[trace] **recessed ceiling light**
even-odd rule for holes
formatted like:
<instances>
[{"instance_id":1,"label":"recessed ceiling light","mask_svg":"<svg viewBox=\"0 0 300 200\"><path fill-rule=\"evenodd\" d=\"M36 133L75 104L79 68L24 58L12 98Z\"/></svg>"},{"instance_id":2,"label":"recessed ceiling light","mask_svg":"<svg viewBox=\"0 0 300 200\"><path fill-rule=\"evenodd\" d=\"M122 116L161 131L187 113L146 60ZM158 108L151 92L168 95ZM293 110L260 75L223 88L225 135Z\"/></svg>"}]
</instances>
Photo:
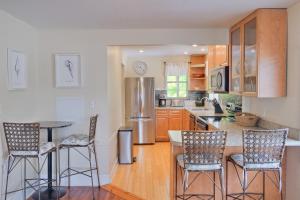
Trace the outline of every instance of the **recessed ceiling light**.
<instances>
[{"instance_id":1,"label":"recessed ceiling light","mask_svg":"<svg viewBox=\"0 0 300 200\"><path fill-rule=\"evenodd\" d=\"M141 49L140 48L139 53L143 53L145 51Z\"/></svg>"},{"instance_id":2,"label":"recessed ceiling light","mask_svg":"<svg viewBox=\"0 0 300 200\"><path fill-rule=\"evenodd\" d=\"M189 53L186 51L185 50L184 55L187 55Z\"/></svg>"},{"instance_id":3,"label":"recessed ceiling light","mask_svg":"<svg viewBox=\"0 0 300 200\"><path fill-rule=\"evenodd\" d=\"M205 48L201 48L201 51L204 52L205 50Z\"/></svg>"},{"instance_id":4,"label":"recessed ceiling light","mask_svg":"<svg viewBox=\"0 0 300 200\"><path fill-rule=\"evenodd\" d=\"M198 45L197 44L193 44L192 47L198 47Z\"/></svg>"}]
</instances>

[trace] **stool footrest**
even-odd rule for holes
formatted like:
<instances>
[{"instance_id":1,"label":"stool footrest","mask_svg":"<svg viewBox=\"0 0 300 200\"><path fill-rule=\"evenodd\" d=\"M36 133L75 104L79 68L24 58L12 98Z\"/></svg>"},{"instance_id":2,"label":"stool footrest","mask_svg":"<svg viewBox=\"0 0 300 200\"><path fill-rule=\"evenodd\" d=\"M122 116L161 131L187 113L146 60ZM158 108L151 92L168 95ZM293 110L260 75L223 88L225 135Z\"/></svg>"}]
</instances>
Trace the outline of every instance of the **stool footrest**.
<instances>
[{"instance_id":1,"label":"stool footrest","mask_svg":"<svg viewBox=\"0 0 300 200\"><path fill-rule=\"evenodd\" d=\"M243 198L242 199L243 195L244 195L251 198L251 196L254 200L255 198L255 197L260 199L264 197L262 196L265 194L261 193L247 192L244 193L243 192L239 193L231 193L226 195L227 197L234 199L242 200Z\"/></svg>"},{"instance_id":2,"label":"stool footrest","mask_svg":"<svg viewBox=\"0 0 300 200\"><path fill-rule=\"evenodd\" d=\"M187 194L184 195L185 197L184 199L187 200L193 197L198 197L196 198L204 199L200 197L204 197L205 199L205 197L209 199L213 199L214 198L214 194L189 194L191 193ZM183 196L183 195L177 195L175 196L178 197L176 198L183 199Z\"/></svg>"}]
</instances>

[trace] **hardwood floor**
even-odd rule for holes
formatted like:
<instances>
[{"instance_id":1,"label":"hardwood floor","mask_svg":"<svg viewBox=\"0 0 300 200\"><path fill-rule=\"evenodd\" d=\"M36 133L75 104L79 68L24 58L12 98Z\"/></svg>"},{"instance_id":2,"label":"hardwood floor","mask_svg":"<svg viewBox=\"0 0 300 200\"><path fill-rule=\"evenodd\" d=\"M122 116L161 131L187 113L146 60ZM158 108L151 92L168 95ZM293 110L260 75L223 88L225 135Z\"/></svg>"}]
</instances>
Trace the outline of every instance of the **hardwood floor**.
<instances>
[{"instance_id":1,"label":"hardwood floor","mask_svg":"<svg viewBox=\"0 0 300 200\"><path fill-rule=\"evenodd\" d=\"M93 192L91 187L71 187L70 191L68 191L66 195L62 198L59 199L63 200L92 200L93 198L92 192ZM99 192L98 187L95 191L95 200L121 200L123 199L110 192L102 188L101 188Z\"/></svg>"},{"instance_id":2,"label":"hardwood floor","mask_svg":"<svg viewBox=\"0 0 300 200\"><path fill-rule=\"evenodd\" d=\"M169 187L170 165L170 142L161 142L154 145L134 145L134 154L137 158L136 162L131 165L119 165L116 173L113 179L112 184L128 192L138 196L144 199L151 200L169 200Z\"/></svg>"},{"instance_id":3,"label":"hardwood floor","mask_svg":"<svg viewBox=\"0 0 300 200\"><path fill-rule=\"evenodd\" d=\"M109 184L110 185L105 185L100 188L101 189L95 188L95 200L142 200L142 199L121 189ZM61 200L92 200L93 195L92 193L93 191L91 187L71 187L71 189L67 191L67 194L63 197L59 199ZM32 200L32 198L27 199Z\"/></svg>"}]
</instances>

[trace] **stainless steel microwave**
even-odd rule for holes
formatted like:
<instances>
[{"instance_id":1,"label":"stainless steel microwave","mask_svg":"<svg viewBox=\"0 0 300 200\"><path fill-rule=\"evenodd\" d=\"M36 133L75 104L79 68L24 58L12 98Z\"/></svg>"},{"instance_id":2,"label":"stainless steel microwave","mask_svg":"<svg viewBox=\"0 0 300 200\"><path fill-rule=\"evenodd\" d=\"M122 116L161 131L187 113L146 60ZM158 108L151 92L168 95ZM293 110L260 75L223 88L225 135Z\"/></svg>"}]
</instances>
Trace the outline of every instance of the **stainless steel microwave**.
<instances>
[{"instance_id":1,"label":"stainless steel microwave","mask_svg":"<svg viewBox=\"0 0 300 200\"><path fill-rule=\"evenodd\" d=\"M213 92L224 93L229 92L229 67L227 66L223 66L215 69L212 69L210 72L210 90Z\"/></svg>"}]
</instances>

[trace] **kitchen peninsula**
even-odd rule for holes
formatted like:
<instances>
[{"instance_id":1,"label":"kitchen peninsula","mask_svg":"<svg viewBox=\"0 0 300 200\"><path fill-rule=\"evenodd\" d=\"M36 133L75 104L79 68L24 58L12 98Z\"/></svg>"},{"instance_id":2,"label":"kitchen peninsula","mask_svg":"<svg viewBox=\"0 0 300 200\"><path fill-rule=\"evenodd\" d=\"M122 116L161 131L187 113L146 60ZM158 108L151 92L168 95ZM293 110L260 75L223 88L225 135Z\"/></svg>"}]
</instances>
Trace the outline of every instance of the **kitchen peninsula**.
<instances>
[{"instance_id":1,"label":"kitchen peninsula","mask_svg":"<svg viewBox=\"0 0 300 200\"><path fill-rule=\"evenodd\" d=\"M239 125L236 123L225 118L219 121L207 120L209 130L227 130L227 137L223 163L225 169L226 167L225 157L229 155L235 153L242 153L242 130L248 128ZM170 159L171 163L170 186L170 199L175 199L175 194L176 160L176 156L183 152L182 145L181 131L177 130L178 131L169 131L169 135L171 144L171 150ZM207 176L205 174L201 174L189 189L186 193L212 193L213 187ZM237 177L231 164L229 164L229 171L228 175L229 179L228 190L230 192L241 192L241 188ZM280 194L277 189L271 182L267 177L266 182L266 200L280 200ZM262 176L257 178L249 187L249 191L257 192L261 192L262 188ZM286 144L286 148L293 147L300 147L300 141L288 138ZM286 160L286 156L285 154L283 164L283 190L285 193ZM181 183L181 174L178 170L178 192L180 195L182 190ZM219 190L215 188L216 189L217 199L221 199L221 194ZM255 172L249 174L249 179L250 181L255 174ZM194 176L191 172L191 177L188 179L193 180ZM219 185L219 180L216 175L216 181ZM268 172L272 178L274 174ZM201 116L200 111L196 115ZM253 127L256 129L260 129L260 127ZM226 183L226 180L223 182ZM257 175L260 176L261 174Z\"/></svg>"}]
</instances>

